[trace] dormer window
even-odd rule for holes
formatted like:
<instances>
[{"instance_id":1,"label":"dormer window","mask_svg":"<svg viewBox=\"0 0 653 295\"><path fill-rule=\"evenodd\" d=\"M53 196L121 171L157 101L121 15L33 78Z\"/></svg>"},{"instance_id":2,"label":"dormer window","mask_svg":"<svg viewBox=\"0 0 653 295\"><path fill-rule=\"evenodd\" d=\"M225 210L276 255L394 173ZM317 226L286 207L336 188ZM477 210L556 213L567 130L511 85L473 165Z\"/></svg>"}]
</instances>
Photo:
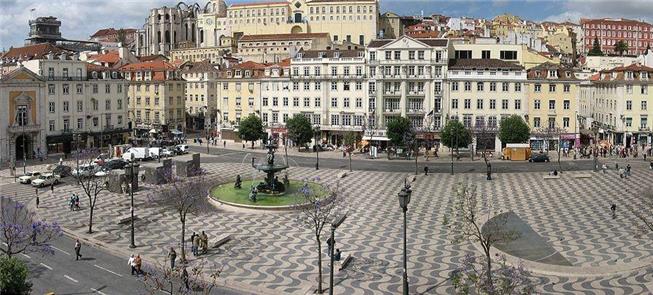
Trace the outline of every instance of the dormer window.
<instances>
[{"instance_id":1,"label":"dormer window","mask_svg":"<svg viewBox=\"0 0 653 295\"><path fill-rule=\"evenodd\" d=\"M297 53L297 58L301 59L303 57L303 53Z\"/></svg>"},{"instance_id":2,"label":"dormer window","mask_svg":"<svg viewBox=\"0 0 653 295\"><path fill-rule=\"evenodd\" d=\"M641 75L641 80L648 80L649 76L648 74L650 73L644 71L642 73L641 71L640 77Z\"/></svg>"},{"instance_id":3,"label":"dormer window","mask_svg":"<svg viewBox=\"0 0 653 295\"><path fill-rule=\"evenodd\" d=\"M324 58L325 57L325 53L323 52L319 52L318 55L319 58Z\"/></svg>"},{"instance_id":4,"label":"dormer window","mask_svg":"<svg viewBox=\"0 0 653 295\"><path fill-rule=\"evenodd\" d=\"M557 76L557 71L555 70L549 70L548 73L548 77L551 78L556 78Z\"/></svg>"},{"instance_id":5,"label":"dormer window","mask_svg":"<svg viewBox=\"0 0 653 295\"><path fill-rule=\"evenodd\" d=\"M245 71L245 77L250 77L251 75L249 70Z\"/></svg>"},{"instance_id":6,"label":"dormer window","mask_svg":"<svg viewBox=\"0 0 653 295\"><path fill-rule=\"evenodd\" d=\"M334 58L340 58L340 52L336 51L335 53L334 51Z\"/></svg>"},{"instance_id":7,"label":"dormer window","mask_svg":"<svg viewBox=\"0 0 653 295\"><path fill-rule=\"evenodd\" d=\"M566 72L566 76L567 78L571 77L571 72Z\"/></svg>"},{"instance_id":8,"label":"dormer window","mask_svg":"<svg viewBox=\"0 0 653 295\"><path fill-rule=\"evenodd\" d=\"M228 71L227 74L228 77L231 77L232 76L232 72L230 71Z\"/></svg>"},{"instance_id":9,"label":"dormer window","mask_svg":"<svg viewBox=\"0 0 653 295\"><path fill-rule=\"evenodd\" d=\"M626 77L628 80L632 80L634 77L634 76L633 72L628 71L627 73L626 71Z\"/></svg>"},{"instance_id":10,"label":"dormer window","mask_svg":"<svg viewBox=\"0 0 653 295\"><path fill-rule=\"evenodd\" d=\"M95 71L92 72L92 77L93 79L97 79L98 77L98 73Z\"/></svg>"},{"instance_id":11,"label":"dormer window","mask_svg":"<svg viewBox=\"0 0 653 295\"><path fill-rule=\"evenodd\" d=\"M117 79L117 72L113 71L111 77L112 75L112 79Z\"/></svg>"},{"instance_id":12,"label":"dormer window","mask_svg":"<svg viewBox=\"0 0 653 295\"><path fill-rule=\"evenodd\" d=\"M235 73L236 76L241 76L241 71L240 70L236 70Z\"/></svg>"}]
</instances>

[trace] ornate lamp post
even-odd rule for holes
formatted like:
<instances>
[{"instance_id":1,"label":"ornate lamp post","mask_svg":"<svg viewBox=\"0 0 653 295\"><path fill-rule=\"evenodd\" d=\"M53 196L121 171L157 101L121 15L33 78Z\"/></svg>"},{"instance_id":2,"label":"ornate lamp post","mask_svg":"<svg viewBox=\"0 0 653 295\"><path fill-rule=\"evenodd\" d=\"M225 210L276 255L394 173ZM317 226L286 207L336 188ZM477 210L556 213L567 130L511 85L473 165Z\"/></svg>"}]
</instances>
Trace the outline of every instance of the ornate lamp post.
<instances>
[{"instance_id":1,"label":"ornate lamp post","mask_svg":"<svg viewBox=\"0 0 653 295\"><path fill-rule=\"evenodd\" d=\"M333 295L333 287L334 265L334 260L335 238L335 230L344 222L347 217L347 215L346 214L334 220L331 224L331 236L329 240L328 239L330 250L329 249L330 261L330 282L329 295Z\"/></svg>"},{"instance_id":2,"label":"ornate lamp post","mask_svg":"<svg viewBox=\"0 0 653 295\"><path fill-rule=\"evenodd\" d=\"M135 248L136 247L134 239L134 197L133 193L134 189L133 187L134 179L134 153L131 153L130 158L130 176L131 180L129 186L131 203L130 208L130 212L131 216L130 220L131 224L130 243L129 247L131 248Z\"/></svg>"},{"instance_id":3,"label":"ornate lamp post","mask_svg":"<svg viewBox=\"0 0 653 295\"><path fill-rule=\"evenodd\" d=\"M404 182L404 186L398 195L399 204L403 212L403 260L403 295L409 295L409 287L407 273L407 222L406 215L411 198L412 191L411 191L410 187L405 178ZM415 179L413 177L413 182Z\"/></svg>"},{"instance_id":4,"label":"ornate lamp post","mask_svg":"<svg viewBox=\"0 0 653 295\"><path fill-rule=\"evenodd\" d=\"M321 147L320 143L319 143L321 135L320 133L321 131L319 125L314 127L314 133L316 141L316 162L315 169L318 170L319 170L319 150Z\"/></svg>"}]
</instances>

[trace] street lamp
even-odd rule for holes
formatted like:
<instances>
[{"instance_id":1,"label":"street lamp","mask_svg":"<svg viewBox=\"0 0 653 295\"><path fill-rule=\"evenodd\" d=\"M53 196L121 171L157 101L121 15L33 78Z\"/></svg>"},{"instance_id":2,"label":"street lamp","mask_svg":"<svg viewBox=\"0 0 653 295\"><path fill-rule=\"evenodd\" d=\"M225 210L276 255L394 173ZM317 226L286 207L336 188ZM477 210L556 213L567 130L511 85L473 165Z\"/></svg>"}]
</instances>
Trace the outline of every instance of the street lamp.
<instances>
[{"instance_id":1,"label":"street lamp","mask_svg":"<svg viewBox=\"0 0 653 295\"><path fill-rule=\"evenodd\" d=\"M411 198L412 193L410 184L408 184L406 179L404 179L404 185L398 195L399 204L403 212L403 244L404 248L403 255L403 295L409 295L409 289L407 273L407 234L406 236L407 228L407 222L406 215ZM416 179L413 177L413 181Z\"/></svg>"},{"instance_id":2,"label":"street lamp","mask_svg":"<svg viewBox=\"0 0 653 295\"><path fill-rule=\"evenodd\" d=\"M319 150L321 147L320 143L319 145L320 134L320 130L319 126L316 126L314 129L314 133L316 141L316 162L315 169L318 170L319 170Z\"/></svg>"},{"instance_id":3,"label":"street lamp","mask_svg":"<svg viewBox=\"0 0 653 295\"><path fill-rule=\"evenodd\" d=\"M331 236L329 240L328 239L330 249L329 253L330 257L330 282L329 295L333 295L333 288L334 264L334 260L335 238L335 230L344 222L347 217L347 215L346 214L334 220L331 224Z\"/></svg>"},{"instance_id":4,"label":"street lamp","mask_svg":"<svg viewBox=\"0 0 653 295\"><path fill-rule=\"evenodd\" d=\"M131 219L130 217L131 225L130 243L129 247L131 248L135 248L136 246L134 240L134 197L133 193L134 187L133 188L134 180L134 159L135 161L134 153L130 153L130 176L131 180L129 185L130 193L131 204L130 209Z\"/></svg>"}]
</instances>

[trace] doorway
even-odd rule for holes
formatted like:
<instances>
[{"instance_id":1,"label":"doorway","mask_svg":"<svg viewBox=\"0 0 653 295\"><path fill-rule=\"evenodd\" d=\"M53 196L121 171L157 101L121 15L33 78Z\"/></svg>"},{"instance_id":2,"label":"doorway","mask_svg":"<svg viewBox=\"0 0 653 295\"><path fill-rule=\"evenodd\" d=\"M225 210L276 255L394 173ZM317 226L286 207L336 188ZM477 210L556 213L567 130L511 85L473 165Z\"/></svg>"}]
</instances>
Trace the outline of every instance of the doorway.
<instances>
[{"instance_id":1,"label":"doorway","mask_svg":"<svg viewBox=\"0 0 653 295\"><path fill-rule=\"evenodd\" d=\"M15 145L15 155L16 155L15 159L16 161L23 160L25 154L25 158L30 158L31 144L31 140L29 136L27 135L21 135L16 138Z\"/></svg>"}]
</instances>

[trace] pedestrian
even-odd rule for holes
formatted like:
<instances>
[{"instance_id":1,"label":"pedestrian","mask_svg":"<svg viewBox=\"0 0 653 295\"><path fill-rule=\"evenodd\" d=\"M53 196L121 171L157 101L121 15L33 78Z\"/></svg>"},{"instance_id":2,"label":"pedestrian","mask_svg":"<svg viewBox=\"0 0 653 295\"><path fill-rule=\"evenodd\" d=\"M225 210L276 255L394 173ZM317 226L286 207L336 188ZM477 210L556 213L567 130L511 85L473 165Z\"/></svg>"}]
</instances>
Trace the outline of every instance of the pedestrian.
<instances>
[{"instance_id":1,"label":"pedestrian","mask_svg":"<svg viewBox=\"0 0 653 295\"><path fill-rule=\"evenodd\" d=\"M337 248L334 254L334 260L336 261L340 261L341 259L341 251L338 249Z\"/></svg>"},{"instance_id":2,"label":"pedestrian","mask_svg":"<svg viewBox=\"0 0 653 295\"><path fill-rule=\"evenodd\" d=\"M136 273L138 275L142 274L142 268L141 270L142 264L142 260L140 256L141 255L137 255L135 259L135 263Z\"/></svg>"},{"instance_id":3,"label":"pedestrian","mask_svg":"<svg viewBox=\"0 0 653 295\"><path fill-rule=\"evenodd\" d=\"M177 255L173 247L171 247L168 256L170 259L171 269L174 269L175 267L175 263Z\"/></svg>"},{"instance_id":4,"label":"pedestrian","mask_svg":"<svg viewBox=\"0 0 653 295\"><path fill-rule=\"evenodd\" d=\"M618 170L619 170L619 164L617 163L615 163L615 169Z\"/></svg>"},{"instance_id":5,"label":"pedestrian","mask_svg":"<svg viewBox=\"0 0 653 295\"><path fill-rule=\"evenodd\" d=\"M51 193L54 193L54 183L52 183L51 186Z\"/></svg>"},{"instance_id":6,"label":"pedestrian","mask_svg":"<svg viewBox=\"0 0 653 295\"><path fill-rule=\"evenodd\" d=\"M200 236L196 235L194 238L192 243L195 249L194 256L198 256L199 254L199 253Z\"/></svg>"},{"instance_id":7,"label":"pedestrian","mask_svg":"<svg viewBox=\"0 0 653 295\"><path fill-rule=\"evenodd\" d=\"M136 270L136 267L135 258L133 254L131 254L129 260L128 259L128 264L131 268L131 275L134 275Z\"/></svg>"},{"instance_id":8,"label":"pedestrian","mask_svg":"<svg viewBox=\"0 0 653 295\"><path fill-rule=\"evenodd\" d=\"M76 256L76 260L78 260L82 257L81 250L81 244L79 240L77 238L74 248Z\"/></svg>"},{"instance_id":9,"label":"pedestrian","mask_svg":"<svg viewBox=\"0 0 653 295\"><path fill-rule=\"evenodd\" d=\"M616 216L616 204L612 204L610 208L612 214L612 218L615 218Z\"/></svg>"},{"instance_id":10,"label":"pedestrian","mask_svg":"<svg viewBox=\"0 0 653 295\"><path fill-rule=\"evenodd\" d=\"M626 169L626 174L627 176L631 176L631 165L629 164L627 164Z\"/></svg>"},{"instance_id":11,"label":"pedestrian","mask_svg":"<svg viewBox=\"0 0 653 295\"><path fill-rule=\"evenodd\" d=\"M38 210L40 202L40 201L38 193L36 196L36 207Z\"/></svg>"},{"instance_id":12,"label":"pedestrian","mask_svg":"<svg viewBox=\"0 0 653 295\"><path fill-rule=\"evenodd\" d=\"M428 166L424 166L424 175L427 176L428 176L429 169Z\"/></svg>"},{"instance_id":13,"label":"pedestrian","mask_svg":"<svg viewBox=\"0 0 653 295\"><path fill-rule=\"evenodd\" d=\"M226 148L226 141L223 141L223 148Z\"/></svg>"},{"instance_id":14,"label":"pedestrian","mask_svg":"<svg viewBox=\"0 0 653 295\"><path fill-rule=\"evenodd\" d=\"M205 253L209 252L208 251L208 238L207 234L203 231L202 230L201 237L201 243L203 250L202 252Z\"/></svg>"},{"instance_id":15,"label":"pedestrian","mask_svg":"<svg viewBox=\"0 0 653 295\"><path fill-rule=\"evenodd\" d=\"M79 210L80 208L80 200L79 195L76 195L75 198L75 210Z\"/></svg>"},{"instance_id":16,"label":"pedestrian","mask_svg":"<svg viewBox=\"0 0 653 295\"><path fill-rule=\"evenodd\" d=\"M189 281L189 275L185 267L184 267L181 275L182 281L183 282L185 287L187 291L190 290Z\"/></svg>"},{"instance_id":17,"label":"pedestrian","mask_svg":"<svg viewBox=\"0 0 653 295\"><path fill-rule=\"evenodd\" d=\"M194 241L195 240L194 238L198 235L194 232L193 232L190 238L191 244L191 251L196 257L197 250Z\"/></svg>"}]
</instances>

